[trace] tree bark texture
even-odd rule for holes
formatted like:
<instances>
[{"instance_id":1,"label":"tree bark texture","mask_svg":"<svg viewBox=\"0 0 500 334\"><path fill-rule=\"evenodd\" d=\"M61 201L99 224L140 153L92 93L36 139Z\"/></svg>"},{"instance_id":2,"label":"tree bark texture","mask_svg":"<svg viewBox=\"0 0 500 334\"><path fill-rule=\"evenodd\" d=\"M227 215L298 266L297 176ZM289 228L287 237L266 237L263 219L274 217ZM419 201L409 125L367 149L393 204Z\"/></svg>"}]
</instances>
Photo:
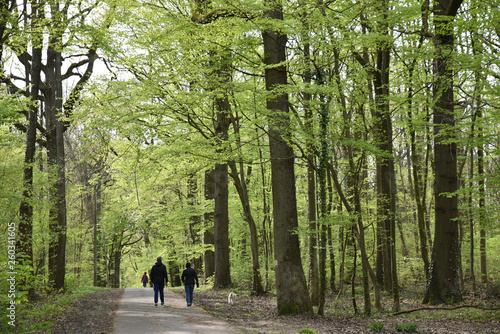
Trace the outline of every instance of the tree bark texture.
<instances>
[{"instance_id":1,"label":"tree bark texture","mask_svg":"<svg viewBox=\"0 0 500 334\"><path fill-rule=\"evenodd\" d=\"M65 271L66 218L65 177L64 138L64 127L61 119L62 115L62 97L61 52L54 49L54 45L59 39L55 37L47 52L47 66L46 73L48 86L44 90L46 106L47 120L47 143L49 170L49 177L52 181L49 184L51 197L51 201L49 229L51 234L49 245L49 278L52 283L52 287L56 290L64 289Z\"/></svg>"},{"instance_id":2,"label":"tree bark texture","mask_svg":"<svg viewBox=\"0 0 500 334\"><path fill-rule=\"evenodd\" d=\"M423 301L432 305L443 303L452 304L462 300L459 271L461 258L459 246L458 215L458 199L455 193L458 188L457 163L457 151L456 144L453 140L454 120L453 72L448 60L453 51L454 37L450 25L450 21L456 14L462 0L449 0L434 4L435 28L435 45L436 55L434 61L434 71L435 75L434 90L435 105L434 110L434 163L435 183L434 187L435 203L435 225L434 244L427 288Z\"/></svg>"},{"instance_id":3,"label":"tree bark texture","mask_svg":"<svg viewBox=\"0 0 500 334\"><path fill-rule=\"evenodd\" d=\"M230 263L229 232L228 181L228 163L219 163L215 165L215 176L214 209L214 232L215 254L215 266L214 289L223 289L231 286ZM216 139L220 145L227 140L229 123L228 117L229 103L226 97L216 99L215 103L217 112L215 126Z\"/></svg>"},{"instance_id":4,"label":"tree bark texture","mask_svg":"<svg viewBox=\"0 0 500 334\"><path fill-rule=\"evenodd\" d=\"M312 306L302 265L298 235L294 231L298 226L294 165L294 153L292 148L286 140L286 135L288 128L288 94L275 90L287 85L287 72L283 62L287 59L285 50L287 39L286 35L274 30L267 30L263 32L264 56L264 61L266 65L265 74L266 88L269 94L267 101L267 109L273 113L270 126L269 135L273 204L275 263L275 271L278 309L278 314L291 314L312 311ZM281 6L276 3L267 3L270 7L266 13L267 17L272 20L283 20L283 14Z\"/></svg>"},{"instance_id":5,"label":"tree bark texture","mask_svg":"<svg viewBox=\"0 0 500 334\"><path fill-rule=\"evenodd\" d=\"M329 154L328 135L329 111L327 98L324 94L320 94L320 108L318 117L320 125L319 142L320 140L319 163L318 171L319 197L319 205L321 218L320 223L321 223L319 231L319 263L320 285L320 295L318 311L318 315L324 315L324 310L326 299L326 256L327 230L325 218L327 217L327 171ZM318 73L318 77L320 84L324 85L326 82L325 73Z\"/></svg>"},{"instance_id":6,"label":"tree bark texture","mask_svg":"<svg viewBox=\"0 0 500 334\"><path fill-rule=\"evenodd\" d=\"M253 217L246 185L244 177L244 173L241 165L239 173L235 162L234 160L229 163L231 171L230 175L231 175L240 198L246 222L248 223L250 233L251 245L253 277L252 290L256 295L262 295L264 292L260 271L258 236L257 228Z\"/></svg>"},{"instance_id":7,"label":"tree bark texture","mask_svg":"<svg viewBox=\"0 0 500 334\"><path fill-rule=\"evenodd\" d=\"M18 238L16 241L16 248L20 259L19 263L22 265L28 265L34 268L33 259L33 205L31 201L33 197L33 166L36 149L36 137L39 105L38 102L39 91L41 80L42 52L41 47L35 39L32 54L31 71L30 75L31 83L31 90L30 94L32 103L28 112L28 130L26 140L23 181L23 199L20 205L20 219L18 227ZM29 280L25 281L28 294L28 301L34 298L34 287L31 287ZM38 10L34 8L33 19L38 16ZM30 273L33 274L32 268Z\"/></svg>"},{"instance_id":8,"label":"tree bark texture","mask_svg":"<svg viewBox=\"0 0 500 334\"><path fill-rule=\"evenodd\" d=\"M308 137L306 142L308 155L307 158L307 181L308 211L308 218L310 234L309 235L309 285L312 304L318 306L320 298L320 291L318 257L317 245L318 245L317 229L316 196L316 180L315 176L316 172L315 166L314 141L314 134L313 129L314 119L312 113L312 94L307 91L303 91L303 97L305 113L306 131L308 131ZM310 85L312 81L311 71L307 69L304 75L304 81L306 85ZM304 55L306 60L310 61L310 45L306 43L304 46ZM306 66L310 65L306 63Z\"/></svg>"},{"instance_id":9,"label":"tree bark texture","mask_svg":"<svg viewBox=\"0 0 500 334\"><path fill-rule=\"evenodd\" d=\"M204 214L205 229L203 239L204 245L211 247L214 245L214 212L208 212ZM205 281L210 277L214 275L215 271L214 252L211 248L204 251L204 275ZM214 176L215 171L213 169L205 172L205 187L204 191L206 200L213 200L215 195Z\"/></svg>"},{"instance_id":10,"label":"tree bark texture","mask_svg":"<svg viewBox=\"0 0 500 334\"><path fill-rule=\"evenodd\" d=\"M383 264L383 282L385 289L392 292L394 300L394 305L395 311L399 311L399 292L396 261L396 237L395 233L396 227L396 178L393 154L393 146L392 123L389 102L389 76L390 54L389 46L384 44L380 46L377 52L377 69L375 79L376 121L376 141L381 152L377 157L377 170L378 208L381 222L379 231L381 236L381 244Z\"/></svg>"}]
</instances>

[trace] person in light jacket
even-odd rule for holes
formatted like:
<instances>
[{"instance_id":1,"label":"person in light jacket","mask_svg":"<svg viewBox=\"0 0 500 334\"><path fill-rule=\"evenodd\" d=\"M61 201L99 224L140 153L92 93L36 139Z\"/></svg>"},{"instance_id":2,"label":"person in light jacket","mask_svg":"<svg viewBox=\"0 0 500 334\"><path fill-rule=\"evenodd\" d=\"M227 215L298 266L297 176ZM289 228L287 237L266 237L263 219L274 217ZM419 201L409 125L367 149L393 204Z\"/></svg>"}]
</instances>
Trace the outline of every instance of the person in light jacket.
<instances>
[{"instance_id":1,"label":"person in light jacket","mask_svg":"<svg viewBox=\"0 0 500 334\"><path fill-rule=\"evenodd\" d=\"M181 280L183 283L185 287L185 292L187 305L189 308L192 304L193 300L193 294L195 283L198 288L199 288L199 284L197 274L195 270L196 269L191 268L190 262L186 263L186 269L184 269L181 276Z\"/></svg>"}]
</instances>

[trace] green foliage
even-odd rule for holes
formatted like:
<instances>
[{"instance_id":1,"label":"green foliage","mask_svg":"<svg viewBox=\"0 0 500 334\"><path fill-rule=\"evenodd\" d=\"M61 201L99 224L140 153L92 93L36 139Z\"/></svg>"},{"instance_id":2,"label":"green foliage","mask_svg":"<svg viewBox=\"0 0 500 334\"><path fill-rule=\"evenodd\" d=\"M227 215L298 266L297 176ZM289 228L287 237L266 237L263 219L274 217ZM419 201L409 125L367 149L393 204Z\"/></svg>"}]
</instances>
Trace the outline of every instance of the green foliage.
<instances>
[{"instance_id":1,"label":"green foliage","mask_svg":"<svg viewBox=\"0 0 500 334\"><path fill-rule=\"evenodd\" d=\"M99 288L78 288L69 293L59 293L47 295L45 294L39 296L39 300L32 302L23 301L16 304L16 312L15 327L10 326L3 320L0 324L0 329L2 333L37 333L41 331L49 333L54 325L54 319L61 316L65 313L75 311L70 309L71 303L77 298L102 290ZM7 317L3 316L4 319Z\"/></svg>"},{"instance_id":2,"label":"green foliage","mask_svg":"<svg viewBox=\"0 0 500 334\"><path fill-rule=\"evenodd\" d=\"M20 121L25 118L23 112L28 106L27 99L20 95L12 95L8 94L5 86L0 86L0 125L10 125ZM4 135L8 135L7 131Z\"/></svg>"},{"instance_id":3,"label":"green foliage","mask_svg":"<svg viewBox=\"0 0 500 334\"><path fill-rule=\"evenodd\" d=\"M390 107L393 124L398 203L397 256L400 285L405 289L425 282L417 230L412 171L416 169L427 192L422 194L433 234L432 175L422 178L434 158L425 156L433 139L429 111L432 107L432 41L412 32L421 31L421 4L416 1L395 4L382 23L398 31L385 37L377 31L380 18L375 5L341 1L329 4L329 11L319 10L317 3L303 2L307 15L307 27L293 2L284 4L285 18L277 27L274 22L228 18L201 25L190 21L190 2L181 1L170 7L124 1L115 7L111 30L106 34L102 27L106 17L95 16L71 35L82 43L100 42L100 57L110 59L116 66L112 78L104 73L85 88L84 97L71 117L72 127L67 131L68 259L66 284L69 290L93 284L93 226L90 219L89 204L99 207L97 237L100 275L106 277L112 246L122 246L121 283L123 287L139 286L141 273L149 270L157 254L164 256L168 266L183 265L188 259L199 258L211 247L202 243L204 232L211 230L211 221L204 216L213 210L213 201L204 199L204 173L216 164L234 160L243 163L252 211L259 233L261 272L272 292L274 285L272 242L272 208L264 207L271 202L268 127L276 119L268 120L261 33L266 28L278 28L289 35L286 64L290 84L275 90L287 93L293 110L290 116L290 142L295 148L299 225L296 232L301 242L304 266L308 269L308 248L310 237L318 233L308 225L307 166L305 143L312 142L314 152L319 143L318 126L319 94L329 97L328 139L333 169L339 173L340 187L351 202L353 193L350 185L357 171L364 177L359 184L362 205L360 217L366 227L366 248L376 251L377 200L375 196L375 156L389 156L378 148L372 137L374 100L369 81L373 72L372 60L380 43L389 43L395 57L391 58ZM457 122L463 183L460 193L462 223L469 221L468 209L476 227L486 227L489 278L496 282L500 278L499 191L500 179L498 139L499 113L495 106L499 92L498 84L490 79L498 76L498 58L494 43L473 41L471 36L480 36L486 40L494 38L494 22L498 22L499 12L496 7L484 12L468 3L455 27L459 33L456 53L451 55L457 75L457 113L462 113ZM12 127L12 123L25 121L26 100L1 88L0 97L0 228L16 221L19 211L25 136ZM229 212L230 224L231 273L238 289L248 287L253 283L249 233L238 195L230 184ZM35 171L35 209L34 244L36 277L27 277L33 286L44 287L47 280L43 274L49 238L45 150L39 146ZM332 245L337 267L345 269L344 284L354 266L354 245L347 238L356 217L344 208L332 184L330 213L318 220L332 229ZM234 123L226 142L218 143L214 137L215 113L214 99L228 96ZM470 165L470 152L476 152L479 146L486 148L485 175L466 176ZM328 71L330 78L324 85L305 82L305 73L312 68ZM472 121L480 107L485 119L477 119L476 128L482 136L473 138L469 135ZM486 180L486 208L479 209L479 180ZM311 93L312 120L305 121L304 92ZM262 4L242 1L236 7L251 11L262 11ZM352 315L351 307L333 303L335 315ZM470 247L465 230L462 246L466 270ZM410 133L416 137L416 165L410 158ZM19 31L13 45L29 46L28 37ZM223 80L215 74L228 63L231 80ZM487 50L472 55L472 44L487 44ZM302 50L306 40L315 55L309 60ZM194 198L190 197L190 177L195 181ZM493 316L470 312L465 315L477 318ZM354 170L349 166L348 151L354 156ZM401 238L406 240L408 254L403 253ZM338 83L335 77L335 61L339 61ZM90 202L88 198L98 193L99 201ZM470 206L465 202L469 192L473 198ZM357 283L361 274L361 266L357 263ZM24 291L20 291L20 303L25 301ZM369 61L364 65L358 61L358 56ZM0 254L6 254L3 241ZM360 26L359 13L365 18Z\"/></svg>"},{"instance_id":4,"label":"green foliage","mask_svg":"<svg viewBox=\"0 0 500 334\"><path fill-rule=\"evenodd\" d=\"M298 332L301 334L317 334L317 332L315 330L307 328L303 328Z\"/></svg>"},{"instance_id":5,"label":"green foliage","mask_svg":"<svg viewBox=\"0 0 500 334\"><path fill-rule=\"evenodd\" d=\"M369 326L369 330L373 332L382 332L384 329L384 325L386 325L382 322L374 322Z\"/></svg>"},{"instance_id":6,"label":"green foliage","mask_svg":"<svg viewBox=\"0 0 500 334\"><path fill-rule=\"evenodd\" d=\"M397 323L395 323L395 328L396 332L409 333L418 333L418 325L415 323L409 323L401 325Z\"/></svg>"}]
</instances>

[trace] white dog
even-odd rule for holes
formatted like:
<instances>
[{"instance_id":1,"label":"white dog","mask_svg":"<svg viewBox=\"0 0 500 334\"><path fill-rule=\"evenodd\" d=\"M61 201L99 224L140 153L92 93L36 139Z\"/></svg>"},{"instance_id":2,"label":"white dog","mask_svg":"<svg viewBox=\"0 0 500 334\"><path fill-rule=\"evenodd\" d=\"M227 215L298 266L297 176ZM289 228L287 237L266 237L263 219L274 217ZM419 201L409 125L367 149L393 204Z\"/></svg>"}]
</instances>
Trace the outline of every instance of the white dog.
<instances>
[{"instance_id":1,"label":"white dog","mask_svg":"<svg viewBox=\"0 0 500 334\"><path fill-rule=\"evenodd\" d=\"M237 296L238 295L233 292L230 292L228 296L228 304L234 304L234 302Z\"/></svg>"}]
</instances>

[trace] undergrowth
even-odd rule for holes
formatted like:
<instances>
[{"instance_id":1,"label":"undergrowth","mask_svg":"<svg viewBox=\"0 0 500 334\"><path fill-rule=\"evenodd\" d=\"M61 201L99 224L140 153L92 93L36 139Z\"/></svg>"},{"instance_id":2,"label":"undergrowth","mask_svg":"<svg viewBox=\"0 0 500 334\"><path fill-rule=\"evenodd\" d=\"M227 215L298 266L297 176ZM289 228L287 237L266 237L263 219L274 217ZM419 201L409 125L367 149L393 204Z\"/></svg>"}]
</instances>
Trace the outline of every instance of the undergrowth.
<instances>
[{"instance_id":1,"label":"undergrowth","mask_svg":"<svg viewBox=\"0 0 500 334\"><path fill-rule=\"evenodd\" d=\"M23 302L16 305L15 326L10 325L4 321L0 324L0 333L21 333L26 334L44 332L50 332L50 330L55 324L54 320L60 315L69 311L70 305L78 298L97 291L109 290L109 288L84 287L86 288L78 288L72 291L60 293L52 293L37 296L37 300L33 302Z\"/></svg>"},{"instance_id":2,"label":"undergrowth","mask_svg":"<svg viewBox=\"0 0 500 334\"><path fill-rule=\"evenodd\" d=\"M358 313L355 312L349 291L342 293L328 296L325 313L328 317L337 318L343 318L347 317L352 318L377 318L392 317L392 306L393 308L392 296L386 293L382 293L382 304L383 310L380 311L375 308L372 294L372 311L371 315L367 316L363 314L363 302L361 290L357 294L356 303ZM473 307L465 307L454 310L422 310L404 314L397 315L397 318L407 319L448 320L462 320L467 319L473 321L482 321L486 322L495 320L500 322L500 313L498 309L494 310L485 310ZM500 294L492 293L497 291L499 285L493 284L477 289L475 294L466 289L463 293L464 302L453 306L439 305L433 306L436 308L450 308L454 306L467 305L477 305L481 307L487 307L500 308ZM422 304L422 297L424 293L423 286L412 290L401 289L400 294L401 310L411 310L431 306Z\"/></svg>"}]
</instances>

